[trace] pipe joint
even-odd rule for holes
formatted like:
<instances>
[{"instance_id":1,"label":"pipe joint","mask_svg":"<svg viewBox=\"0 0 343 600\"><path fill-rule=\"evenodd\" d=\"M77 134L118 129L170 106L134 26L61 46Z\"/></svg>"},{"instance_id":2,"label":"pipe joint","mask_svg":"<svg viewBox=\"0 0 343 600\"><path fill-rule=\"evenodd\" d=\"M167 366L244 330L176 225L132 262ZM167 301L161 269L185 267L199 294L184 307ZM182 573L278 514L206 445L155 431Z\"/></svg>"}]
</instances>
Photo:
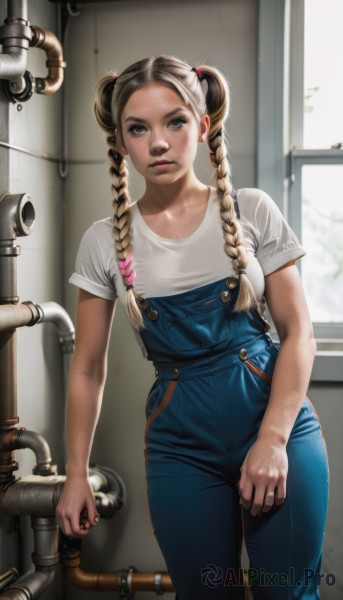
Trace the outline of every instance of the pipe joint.
<instances>
[{"instance_id":1,"label":"pipe joint","mask_svg":"<svg viewBox=\"0 0 343 600\"><path fill-rule=\"evenodd\" d=\"M28 573L23 576L16 582L9 587L0 597L4 600L8 600L12 599L17 600L31 600L40 596L45 589L49 586L55 574L55 571L36 571L33 573Z\"/></svg>"},{"instance_id":2,"label":"pipe joint","mask_svg":"<svg viewBox=\"0 0 343 600\"><path fill-rule=\"evenodd\" d=\"M10 81L14 81L22 77L25 73L27 60L27 53L32 36L32 32L29 22L21 16L16 17L9 17L5 20L5 24L0 29L0 42L3 48L0 58L0 78L5 79Z\"/></svg>"},{"instance_id":3,"label":"pipe joint","mask_svg":"<svg viewBox=\"0 0 343 600\"><path fill-rule=\"evenodd\" d=\"M28 306L32 314L32 318L30 322L26 325L30 327L33 326L37 323L38 323L40 318L40 314L38 306L31 301L25 301L21 303L24 304L22 305Z\"/></svg>"},{"instance_id":4,"label":"pipe joint","mask_svg":"<svg viewBox=\"0 0 343 600\"><path fill-rule=\"evenodd\" d=\"M41 434L21 428L18 432L18 446L16 447L22 449L27 448L31 449L35 454L37 463L33 470L33 474L44 476L53 475L57 475L57 465L52 464L50 449L48 444L44 437Z\"/></svg>"},{"instance_id":5,"label":"pipe joint","mask_svg":"<svg viewBox=\"0 0 343 600\"><path fill-rule=\"evenodd\" d=\"M62 47L59 41L53 33L45 29L32 25L31 28L32 34L32 38L30 41L30 46L39 48L45 51L47 58L46 65L48 69L48 74L46 78L37 77L35 80L36 92L45 95L57 92L63 81L63 69L66 68L67 64L63 59L63 54Z\"/></svg>"},{"instance_id":6,"label":"pipe joint","mask_svg":"<svg viewBox=\"0 0 343 600\"><path fill-rule=\"evenodd\" d=\"M31 196L26 193L13 195L7 194L0 199L0 241L7 242L7 246L11 247L17 236L26 236L30 235L33 229L35 221L35 208Z\"/></svg>"},{"instance_id":7,"label":"pipe joint","mask_svg":"<svg viewBox=\"0 0 343 600\"><path fill-rule=\"evenodd\" d=\"M75 329L72 321L66 310L62 306L55 302L47 302L36 305L40 315L38 322L40 323L47 322L53 322L58 330L63 353L73 353L74 349Z\"/></svg>"}]
</instances>

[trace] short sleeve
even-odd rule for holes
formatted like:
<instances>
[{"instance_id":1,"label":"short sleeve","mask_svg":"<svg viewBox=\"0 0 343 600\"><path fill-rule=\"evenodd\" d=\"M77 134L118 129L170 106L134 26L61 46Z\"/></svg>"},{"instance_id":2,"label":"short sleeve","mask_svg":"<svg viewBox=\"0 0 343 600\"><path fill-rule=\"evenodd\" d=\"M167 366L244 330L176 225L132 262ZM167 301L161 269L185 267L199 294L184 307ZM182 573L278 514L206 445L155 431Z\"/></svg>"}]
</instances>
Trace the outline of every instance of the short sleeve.
<instances>
[{"instance_id":1,"label":"short sleeve","mask_svg":"<svg viewBox=\"0 0 343 600\"><path fill-rule=\"evenodd\" d=\"M245 209L245 215L253 236L253 244L256 257L261 266L264 275L268 275L288 262L292 260L297 260L306 254L297 237L287 222L276 204L269 195L260 190L252 189L250 190L245 190L242 198Z\"/></svg>"},{"instance_id":2,"label":"short sleeve","mask_svg":"<svg viewBox=\"0 0 343 600\"><path fill-rule=\"evenodd\" d=\"M116 299L117 295L115 284L116 273L115 272L115 260L113 242L111 235L111 227L107 220L103 220L95 223L86 231L81 240L75 263L75 270L69 280L70 283L88 292L97 296L108 300L112 300Z\"/></svg>"}]
</instances>

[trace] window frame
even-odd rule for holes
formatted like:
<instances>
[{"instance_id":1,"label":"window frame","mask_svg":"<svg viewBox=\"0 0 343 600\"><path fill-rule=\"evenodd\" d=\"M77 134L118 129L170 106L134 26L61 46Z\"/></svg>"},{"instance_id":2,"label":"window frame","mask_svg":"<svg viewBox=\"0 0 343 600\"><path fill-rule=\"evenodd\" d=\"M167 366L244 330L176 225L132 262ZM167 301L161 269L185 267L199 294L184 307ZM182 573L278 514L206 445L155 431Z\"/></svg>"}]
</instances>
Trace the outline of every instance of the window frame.
<instances>
[{"instance_id":1,"label":"window frame","mask_svg":"<svg viewBox=\"0 0 343 600\"><path fill-rule=\"evenodd\" d=\"M258 74L257 142L257 186L268 192L273 198L301 242L301 173L303 165L332 165L343 164L343 149L319 149L311 150L303 148L303 114L304 44L304 0L260 0L259 5ZM343 323L331 323L314 323L315 337L323 342L328 339L343 338Z\"/></svg>"}]
</instances>

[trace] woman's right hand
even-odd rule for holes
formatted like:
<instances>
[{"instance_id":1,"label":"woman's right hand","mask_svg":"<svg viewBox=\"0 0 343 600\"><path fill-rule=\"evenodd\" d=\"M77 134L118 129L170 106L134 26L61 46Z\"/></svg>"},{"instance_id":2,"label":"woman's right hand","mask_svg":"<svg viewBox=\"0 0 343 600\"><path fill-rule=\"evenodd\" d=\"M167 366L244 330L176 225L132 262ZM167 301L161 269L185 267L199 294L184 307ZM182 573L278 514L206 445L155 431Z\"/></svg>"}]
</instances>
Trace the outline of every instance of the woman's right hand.
<instances>
[{"instance_id":1,"label":"woman's right hand","mask_svg":"<svg viewBox=\"0 0 343 600\"><path fill-rule=\"evenodd\" d=\"M65 535L74 537L87 535L91 527L95 526L99 520L99 516L96 509L95 501L93 491L88 479L86 477L68 476L65 483L61 496L56 509L57 518L61 529Z\"/></svg>"}]
</instances>

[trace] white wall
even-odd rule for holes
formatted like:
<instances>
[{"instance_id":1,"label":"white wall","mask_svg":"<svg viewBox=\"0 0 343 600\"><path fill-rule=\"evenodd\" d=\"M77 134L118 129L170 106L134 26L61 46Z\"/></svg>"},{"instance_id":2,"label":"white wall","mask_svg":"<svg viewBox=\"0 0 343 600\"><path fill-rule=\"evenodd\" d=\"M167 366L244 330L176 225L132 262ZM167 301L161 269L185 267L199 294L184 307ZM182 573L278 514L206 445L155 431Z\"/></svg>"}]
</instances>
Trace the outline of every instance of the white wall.
<instances>
[{"instance_id":1,"label":"white wall","mask_svg":"<svg viewBox=\"0 0 343 600\"><path fill-rule=\"evenodd\" d=\"M66 186L66 276L72 272L81 235L94 220L110 215L110 193L105 141L92 116L92 107L95 83L106 70L116 68L119 72L135 60L146 56L173 53L193 64L205 62L219 66L230 79L232 90L232 117L228 129L232 150L234 183L237 187L253 185L255 178L255 148L256 2L252 0L214 0L210 3L200 0L166 2L129 0L81 7L81 16L72 20L68 33L66 57L69 65L66 85L68 114L69 158L73 160L104 160L103 164L70 165ZM113 570L134 565L140 570L166 569L165 564L152 532L147 505L143 453L144 412L146 395L154 377L152 367L144 361L129 329L123 311L119 305L115 319L109 356L109 370L102 414L98 427L92 455L94 461L111 466L123 477L127 485L128 501L125 510L109 522L102 522L84 543L83 567L87 569ZM198 163L198 173L210 182L207 154ZM130 180L132 198L138 197L142 190L142 183L133 175ZM73 312L76 293L70 285L66 295L68 311ZM155 594L137 593L137 598L148 599L156 598ZM69 598L83 598L82 593L71 590ZM87 598L99 598L100 594L88 592ZM114 597L108 593L101 593L101 598Z\"/></svg>"}]
</instances>

